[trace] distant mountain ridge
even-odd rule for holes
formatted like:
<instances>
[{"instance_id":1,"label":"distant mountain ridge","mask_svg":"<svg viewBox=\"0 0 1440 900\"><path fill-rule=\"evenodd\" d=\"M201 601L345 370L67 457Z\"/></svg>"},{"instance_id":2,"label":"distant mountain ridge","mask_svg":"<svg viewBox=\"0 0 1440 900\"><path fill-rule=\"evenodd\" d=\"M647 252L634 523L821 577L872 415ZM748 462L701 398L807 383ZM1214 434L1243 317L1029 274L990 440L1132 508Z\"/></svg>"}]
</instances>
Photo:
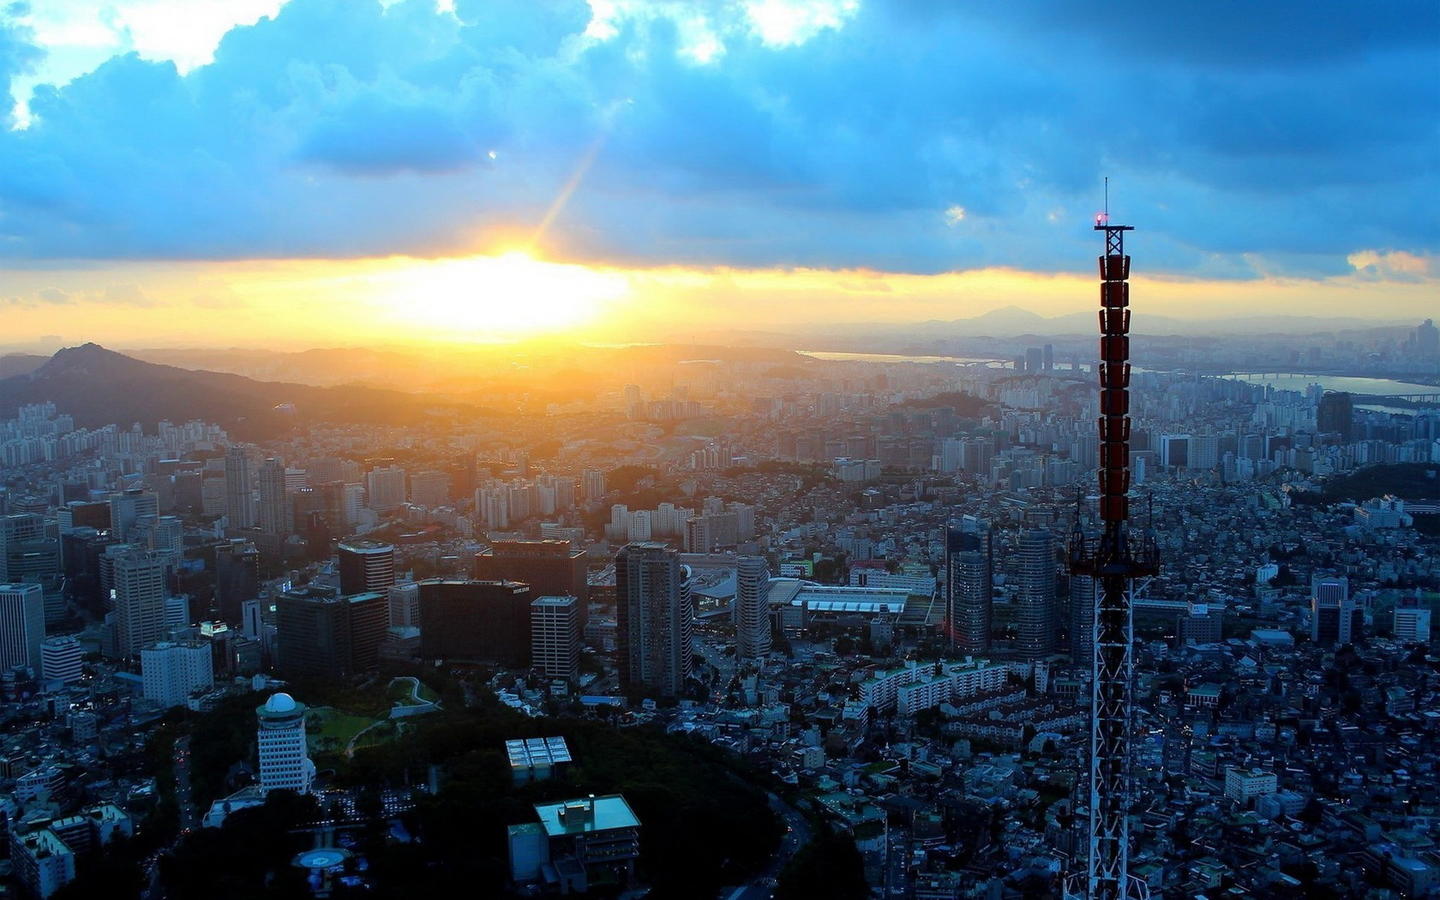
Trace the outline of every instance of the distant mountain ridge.
<instances>
[{"instance_id":1,"label":"distant mountain ridge","mask_svg":"<svg viewBox=\"0 0 1440 900\"><path fill-rule=\"evenodd\" d=\"M90 343L63 349L33 371L0 379L0 416L13 416L20 405L51 400L61 410L74 416L78 426L97 427L113 423L125 428L136 422L151 427L163 419L176 423L197 419L218 423L242 438L258 438L284 432L299 418L309 422L322 421L407 425L422 422L434 415L484 412L477 407L437 401L404 392L362 387L324 388L292 383L259 381L239 375L153 364Z\"/></svg>"},{"instance_id":2,"label":"distant mountain ridge","mask_svg":"<svg viewBox=\"0 0 1440 900\"><path fill-rule=\"evenodd\" d=\"M910 323L862 323L830 326L814 333L844 335L855 332L878 332L891 336L909 334L930 338L961 337L1016 337L1024 335L1060 335L1089 334L1097 328L1096 311L1083 311L1047 317L1016 306L1007 306L971 317ZM1135 316L1134 333L1156 335L1180 334L1198 336L1279 333L1295 335L1341 331L1354 332L1414 327L1419 322L1381 321L1356 317L1329 317L1274 315L1245 316L1213 320L1180 318L1144 313Z\"/></svg>"},{"instance_id":3,"label":"distant mountain ridge","mask_svg":"<svg viewBox=\"0 0 1440 900\"><path fill-rule=\"evenodd\" d=\"M16 353L0 356L0 379L22 374L27 374L41 367L50 358L42 355L21 353Z\"/></svg>"}]
</instances>

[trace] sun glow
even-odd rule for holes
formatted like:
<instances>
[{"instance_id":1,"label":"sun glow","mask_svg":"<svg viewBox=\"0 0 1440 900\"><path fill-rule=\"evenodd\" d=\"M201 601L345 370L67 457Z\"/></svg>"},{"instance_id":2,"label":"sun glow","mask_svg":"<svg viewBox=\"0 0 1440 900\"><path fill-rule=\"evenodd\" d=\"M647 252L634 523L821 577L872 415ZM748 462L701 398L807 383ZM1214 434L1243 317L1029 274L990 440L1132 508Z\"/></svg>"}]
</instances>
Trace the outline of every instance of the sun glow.
<instances>
[{"instance_id":1,"label":"sun glow","mask_svg":"<svg viewBox=\"0 0 1440 900\"><path fill-rule=\"evenodd\" d=\"M628 281L621 273L535 259L524 251L516 250L494 256L415 262L367 278L378 302L397 323L451 337L482 340L505 339L567 331L597 321L608 304L628 294Z\"/></svg>"}]
</instances>

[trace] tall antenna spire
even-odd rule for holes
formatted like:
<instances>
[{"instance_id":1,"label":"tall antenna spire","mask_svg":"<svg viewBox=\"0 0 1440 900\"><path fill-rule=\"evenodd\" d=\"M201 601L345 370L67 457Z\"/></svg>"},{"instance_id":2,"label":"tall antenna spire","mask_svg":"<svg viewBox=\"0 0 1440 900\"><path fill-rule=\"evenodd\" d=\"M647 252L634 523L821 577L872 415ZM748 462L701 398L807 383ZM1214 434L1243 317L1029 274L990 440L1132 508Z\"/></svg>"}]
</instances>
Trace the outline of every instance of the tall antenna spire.
<instances>
[{"instance_id":1,"label":"tall antenna spire","mask_svg":"<svg viewBox=\"0 0 1440 900\"><path fill-rule=\"evenodd\" d=\"M1137 900L1148 895L1144 882L1129 875L1128 815L1132 800L1130 763L1132 718L1133 646L1132 593L1135 579L1155 574L1159 563L1154 544L1148 534L1132 542L1128 531L1130 478L1129 357L1129 258L1124 251L1124 232L1134 229L1108 221L1108 176L1105 181L1106 209L1094 229L1104 232L1105 253L1099 260L1101 287L1099 374L1100 387L1099 450L1099 517L1104 530L1094 543L1077 526L1069 553L1071 574L1093 577L1099 588L1093 628L1088 860L1083 889L1066 892L1093 900Z\"/></svg>"}]
</instances>

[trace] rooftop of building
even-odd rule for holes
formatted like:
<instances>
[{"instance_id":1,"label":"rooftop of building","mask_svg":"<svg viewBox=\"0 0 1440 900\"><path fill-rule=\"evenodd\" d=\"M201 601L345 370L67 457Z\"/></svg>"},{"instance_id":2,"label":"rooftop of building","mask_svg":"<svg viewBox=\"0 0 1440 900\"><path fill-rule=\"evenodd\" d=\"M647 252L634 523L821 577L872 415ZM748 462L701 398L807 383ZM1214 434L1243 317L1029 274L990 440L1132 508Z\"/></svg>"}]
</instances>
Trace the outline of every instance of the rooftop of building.
<instances>
[{"instance_id":1,"label":"rooftop of building","mask_svg":"<svg viewBox=\"0 0 1440 900\"><path fill-rule=\"evenodd\" d=\"M368 602L378 599L384 600L388 596L383 592L373 591L344 595L340 595L337 589L318 586L284 591L279 599L298 600L314 604L352 604Z\"/></svg>"},{"instance_id":2,"label":"rooftop of building","mask_svg":"<svg viewBox=\"0 0 1440 900\"><path fill-rule=\"evenodd\" d=\"M38 857L50 855L65 855L73 853L62 839L46 827L21 836L18 843L31 855Z\"/></svg>"},{"instance_id":3,"label":"rooftop of building","mask_svg":"<svg viewBox=\"0 0 1440 900\"><path fill-rule=\"evenodd\" d=\"M339 550L363 554L373 554L394 553L394 544L371 539L355 539L338 542Z\"/></svg>"},{"instance_id":4,"label":"rooftop of building","mask_svg":"<svg viewBox=\"0 0 1440 900\"><path fill-rule=\"evenodd\" d=\"M568 835L573 835L640 827L639 821L623 796L616 794L545 804L536 804L534 808L547 835L551 838Z\"/></svg>"},{"instance_id":5,"label":"rooftop of building","mask_svg":"<svg viewBox=\"0 0 1440 900\"><path fill-rule=\"evenodd\" d=\"M257 714L263 717L287 717L305 713L306 706L300 703L287 693L277 692L269 697L264 704L257 708Z\"/></svg>"},{"instance_id":6,"label":"rooftop of building","mask_svg":"<svg viewBox=\"0 0 1440 900\"><path fill-rule=\"evenodd\" d=\"M585 555L585 551L574 547L570 541L555 539L527 540L516 539L512 540L495 540L491 545L477 552L475 556L514 556L522 558L557 558L562 557L569 559Z\"/></svg>"},{"instance_id":7,"label":"rooftop of building","mask_svg":"<svg viewBox=\"0 0 1440 900\"><path fill-rule=\"evenodd\" d=\"M944 675L960 671L980 671L988 669L1005 668L1006 664L978 658L968 657L964 661L952 660L918 661L909 659L901 666L874 671L865 681L870 684L904 672L916 670L929 670L933 673L938 667Z\"/></svg>"},{"instance_id":8,"label":"rooftop of building","mask_svg":"<svg viewBox=\"0 0 1440 900\"><path fill-rule=\"evenodd\" d=\"M571 754L563 736L543 738L515 739L505 741L506 750L512 767L541 766L572 762Z\"/></svg>"}]
</instances>

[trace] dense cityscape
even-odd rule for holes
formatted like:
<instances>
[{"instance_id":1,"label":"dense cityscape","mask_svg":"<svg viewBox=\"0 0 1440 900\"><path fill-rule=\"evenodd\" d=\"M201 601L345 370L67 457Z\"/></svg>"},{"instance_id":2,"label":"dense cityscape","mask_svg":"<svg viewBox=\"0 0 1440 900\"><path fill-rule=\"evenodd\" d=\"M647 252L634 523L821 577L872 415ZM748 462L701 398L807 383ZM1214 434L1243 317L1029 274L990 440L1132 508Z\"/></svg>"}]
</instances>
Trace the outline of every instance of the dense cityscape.
<instances>
[{"instance_id":1,"label":"dense cityscape","mask_svg":"<svg viewBox=\"0 0 1440 900\"><path fill-rule=\"evenodd\" d=\"M1440 1L1173 3L1060 0L0 0L0 900L1440 900L1440 216Z\"/></svg>"},{"instance_id":2,"label":"dense cityscape","mask_svg":"<svg viewBox=\"0 0 1440 900\"><path fill-rule=\"evenodd\" d=\"M1012 352L1019 340L997 341L991 361L710 348L633 348L625 376L534 412L435 413L422 427L311 421L299 403L268 434L243 421L82 422L67 409L77 373L145 395L175 372L92 345L68 349L1 384L7 398L55 391L56 400L21 403L0 426L5 808L11 882L34 896L315 896L396 896L418 889L500 895L962 898L1054 895L1084 865L1095 584L1066 565L1068 546L1097 527L1094 363L1060 361L1049 342ZM1437 890L1436 663L1430 624L1440 597L1440 389L1373 378L1374 394L1326 390L1327 376L1224 377L1146 368L1133 374L1129 462L1136 534L1152 535L1162 563L1134 587L1132 871L1154 896L1426 896ZM1428 321L1359 348L1440 385L1436 327ZM1326 355L1351 337L1313 344Z\"/></svg>"}]
</instances>

